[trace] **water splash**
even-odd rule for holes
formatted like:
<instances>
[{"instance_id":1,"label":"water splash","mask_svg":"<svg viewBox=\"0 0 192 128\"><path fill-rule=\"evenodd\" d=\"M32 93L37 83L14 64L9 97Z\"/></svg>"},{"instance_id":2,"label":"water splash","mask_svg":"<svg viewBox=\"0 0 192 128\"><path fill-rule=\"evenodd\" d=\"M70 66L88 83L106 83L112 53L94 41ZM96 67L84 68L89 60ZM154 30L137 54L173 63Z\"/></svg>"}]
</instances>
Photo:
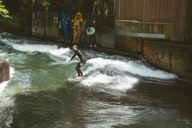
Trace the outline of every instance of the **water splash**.
<instances>
[{"instance_id":1,"label":"water splash","mask_svg":"<svg viewBox=\"0 0 192 128\"><path fill-rule=\"evenodd\" d=\"M115 69L119 70L121 72L129 72L129 73L145 77L159 78L162 79L172 79L176 78L176 75L171 73L169 73L159 70L151 68L148 67L143 64L132 61L124 62L126 61L115 60L100 58L93 58L95 59L91 59L87 62L90 63L92 66L89 68L88 68L86 72L90 72L96 70L105 68L111 66Z\"/></svg>"},{"instance_id":2,"label":"water splash","mask_svg":"<svg viewBox=\"0 0 192 128\"><path fill-rule=\"evenodd\" d=\"M122 90L126 90L133 87L135 84L139 82L139 78L134 77L137 76L148 78L163 79L165 80L172 79L174 79L178 77L174 74L163 71L150 67L147 66L139 61L129 60L126 58L118 58L111 56L105 54L93 53L95 55L92 55L92 51L88 51L84 50L85 54L90 57L92 56L92 59L87 60L87 64L84 69L84 74L88 74L88 78L81 82L82 85L89 86L103 85L107 88ZM21 40L19 39L2 38L1 41L10 46L14 49L23 52L31 53L32 52L41 52L41 53L50 55L50 57L58 63L62 64L66 64L69 59L70 59L72 51L68 48L60 48L56 45L48 44L31 44L34 42L30 40L26 40L21 43ZM76 70L72 71L73 72Z\"/></svg>"},{"instance_id":3,"label":"water splash","mask_svg":"<svg viewBox=\"0 0 192 128\"><path fill-rule=\"evenodd\" d=\"M3 82L0 84L0 95L1 95L9 83L12 77L14 76L15 72L14 68L12 67L10 67L10 80Z\"/></svg>"}]
</instances>

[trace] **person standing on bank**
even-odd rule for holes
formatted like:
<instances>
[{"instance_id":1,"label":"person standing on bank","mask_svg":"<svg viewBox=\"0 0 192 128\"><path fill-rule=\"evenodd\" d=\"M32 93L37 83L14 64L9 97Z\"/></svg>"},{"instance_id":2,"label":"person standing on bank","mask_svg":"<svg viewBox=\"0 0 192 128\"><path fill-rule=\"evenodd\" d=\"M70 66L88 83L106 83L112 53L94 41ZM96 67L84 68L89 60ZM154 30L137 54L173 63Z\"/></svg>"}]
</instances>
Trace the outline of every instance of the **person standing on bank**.
<instances>
[{"instance_id":1,"label":"person standing on bank","mask_svg":"<svg viewBox=\"0 0 192 128\"><path fill-rule=\"evenodd\" d=\"M73 21L73 43L78 43L80 39L80 35L81 25L83 21L82 13L79 11L78 10L75 14Z\"/></svg>"},{"instance_id":2,"label":"person standing on bank","mask_svg":"<svg viewBox=\"0 0 192 128\"><path fill-rule=\"evenodd\" d=\"M74 54L71 58L68 63L70 63L75 57L77 55L80 61L80 63L79 61L76 67L76 69L78 77L83 77L83 74L81 70L81 67L85 65L86 61L82 56L81 52L79 50L77 45L75 43L72 47L72 49L74 53Z\"/></svg>"},{"instance_id":3,"label":"person standing on bank","mask_svg":"<svg viewBox=\"0 0 192 128\"><path fill-rule=\"evenodd\" d=\"M70 40L69 34L69 30L68 17L64 11L62 11L64 10L60 11L58 15L59 21L59 30L60 32L58 37L59 39L57 40L62 41L69 42Z\"/></svg>"},{"instance_id":4,"label":"person standing on bank","mask_svg":"<svg viewBox=\"0 0 192 128\"><path fill-rule=\"evenodd\" d=\"M87 24L86 35L87 33L90 47L97 47L96 44L96 33L95 26L96 28L96 23L95 19L91 19L93 18L89 19L88 23Z\"/></svg>"}]
</instances>

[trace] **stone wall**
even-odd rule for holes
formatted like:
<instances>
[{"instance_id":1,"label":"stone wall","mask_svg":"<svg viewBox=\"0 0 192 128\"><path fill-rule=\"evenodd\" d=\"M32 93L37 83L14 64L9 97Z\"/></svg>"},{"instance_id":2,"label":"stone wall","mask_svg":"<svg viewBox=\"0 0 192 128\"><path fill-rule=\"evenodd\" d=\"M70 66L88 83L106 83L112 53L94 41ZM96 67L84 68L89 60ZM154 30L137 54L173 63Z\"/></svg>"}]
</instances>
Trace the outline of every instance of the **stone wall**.
<instances>
[{"instance_id":1,"label":"stone wall","mask_svg":"<svg viewBox=\"0 0 192 128\"><path fill-rule=\"evenodd\" d=\"M115 45L114 32L113 31L108 33L103 34L102 32L102 34L98 33L97 32L96 37L97 43L101 46L111 48L112 48L116 47L113 45Z\"/></svg>"},{"instance_id":2,"label":"stone wall","mask_svg":"<svg viewBox=\"0 0 192 128\"><path fill-rule=\"evenodd\" d=\"M47 13L49 12L34 12L32 15L32 35L35 36L47 38L57 38L58 36L58 20L57 13L51 12Z\"/></svg>"},{"instance_id":3,"label":"stone wall","mask_svg":"<svg viewBox=\"0 0 192 128\"><path fill-rule=\"evenodd\" d=\"M169 41L163 40L162 40L143 39L139 38L122 36L118 36L119 39L120 37L120 41L116 41L115 45L118 50L129 52L136 54L141 55L151 64L160 68L179 75L180 77L190 79L192 80L192 45L180 44Z\"/></svg>"},{"instance_id":4,"label":"stone wall","mask_svg":"<svg viewBox=\"0 0 192 128\"><path fill-rule=\"evenodd\" d=\"M191 79L192 81L192 46L190 45L182 45L164 41L146 40L144 40L143 43L143 55L146 60L152 64L157 66L161 68L179 75L179 76L184 78Z\"/></svg>"},{"instance_id":5,"label":"stone wall","mask_svg":"<svg viewBox=\"0 0 192 128\"><path fill-rule=\"evenodd\" d=\"M115 38L116 42L115 43L115 48L118 50L122 51L126 51L137 54L142 54L142 40L138 38L134 37L125 36L121 35L116 35Z\"/></svg>"},{"instance_id":6,"label":"stone wall","mask_svg":"<svg viewBox=\"0 0 192 128\"><path fill-rule=\"evenodd\" d=\"M9 80L10 76L9 75L9 63L5 61L0 60L0 83L5 81Z\"/></svg>"}]
</instances>

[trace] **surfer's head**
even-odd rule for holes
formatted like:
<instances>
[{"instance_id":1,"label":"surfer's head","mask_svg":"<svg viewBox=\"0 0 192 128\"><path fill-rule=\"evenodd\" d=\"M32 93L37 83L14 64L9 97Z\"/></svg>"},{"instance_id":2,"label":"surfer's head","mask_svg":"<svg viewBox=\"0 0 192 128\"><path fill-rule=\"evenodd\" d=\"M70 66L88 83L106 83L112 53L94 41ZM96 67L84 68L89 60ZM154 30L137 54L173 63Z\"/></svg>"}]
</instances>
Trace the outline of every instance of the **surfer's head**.
<instances>
[{"instance_id":1,"label":"surfer's head","mask_svg":"<svg viewBox=\"0 0 192 128\"><path fill-rule=\"evenodd\" d=\"M78 49L78 47L75 43L72 47L73 51L77 51Z\"/></svg>"}]
</instances>

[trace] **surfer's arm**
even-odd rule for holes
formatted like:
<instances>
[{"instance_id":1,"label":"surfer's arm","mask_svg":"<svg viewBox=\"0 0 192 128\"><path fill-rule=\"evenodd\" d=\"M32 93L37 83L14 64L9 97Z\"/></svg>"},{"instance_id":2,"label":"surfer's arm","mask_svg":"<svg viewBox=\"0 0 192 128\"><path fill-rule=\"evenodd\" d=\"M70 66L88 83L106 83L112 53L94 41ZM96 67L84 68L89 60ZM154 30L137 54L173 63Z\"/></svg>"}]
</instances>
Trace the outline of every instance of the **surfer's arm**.
<instances>
[{"instance_id":1,"label":"surfer's arm","mask_svg":"<svg viewBox=\"0 0 192 128\"><path fill-rule=\"evenodd\" d=\"M69 63L73 60L76 55L76 51L69 61Z\"/></svg>"}]
</instances>

